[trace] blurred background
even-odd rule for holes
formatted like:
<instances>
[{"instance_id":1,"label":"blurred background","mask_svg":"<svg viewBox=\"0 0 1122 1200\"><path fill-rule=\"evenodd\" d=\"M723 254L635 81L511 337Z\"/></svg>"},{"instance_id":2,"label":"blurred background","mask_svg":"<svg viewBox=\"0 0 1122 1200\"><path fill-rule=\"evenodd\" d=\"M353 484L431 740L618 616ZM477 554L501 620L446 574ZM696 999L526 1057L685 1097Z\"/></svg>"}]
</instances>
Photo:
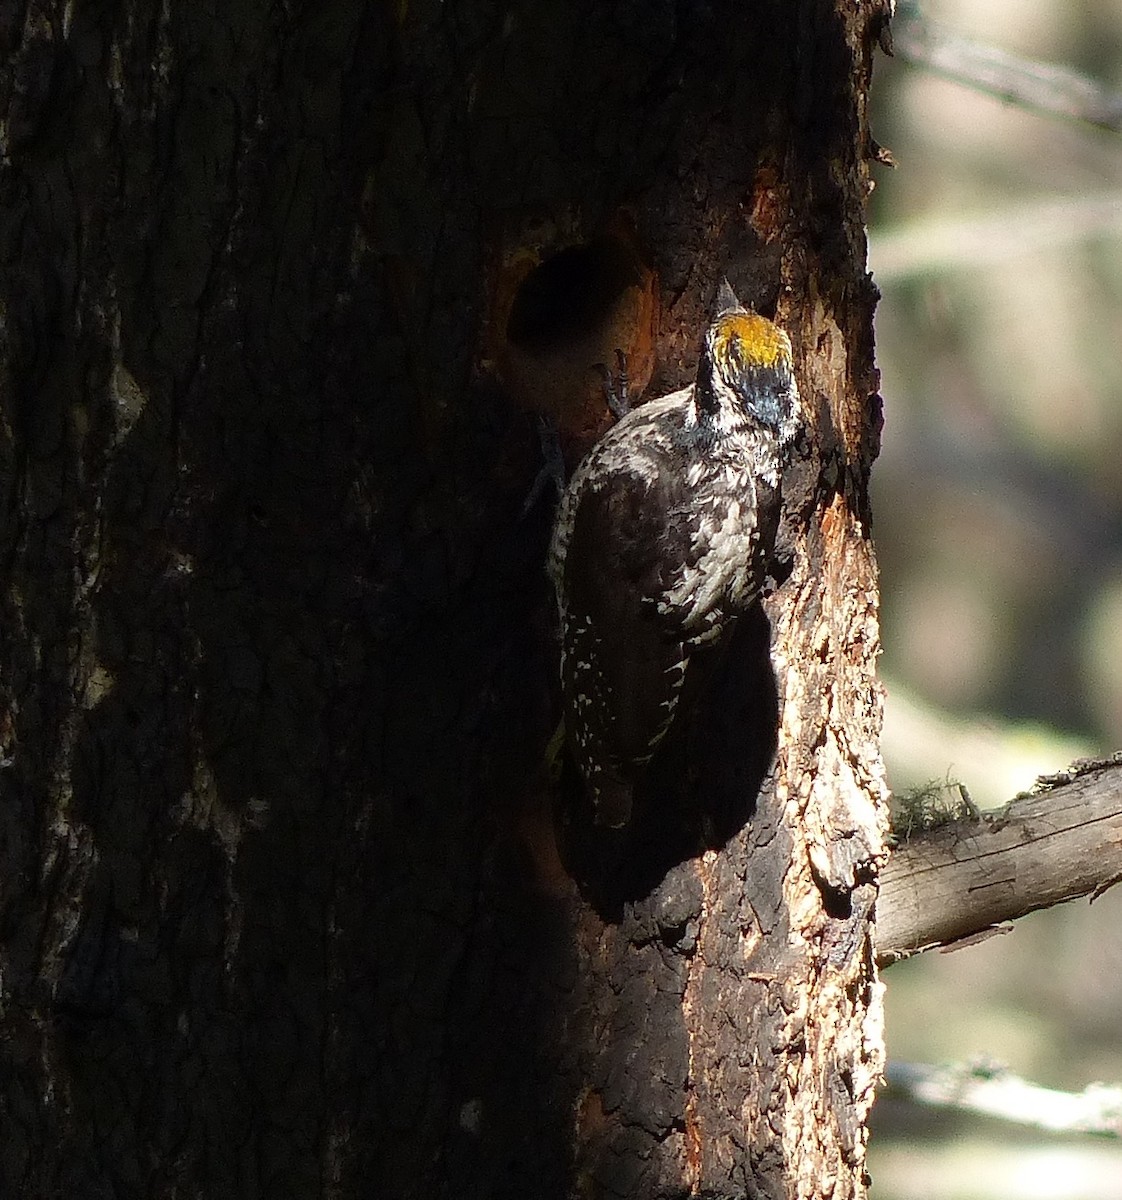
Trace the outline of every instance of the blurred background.
<instances>
[{"instance_id":1,"label":"blurred background","mask_svg":"<svg viewBox=\"0 0 1122 1200\"><path fill-rule=\"evenodd\" d=\"M881 291L876 337L886 412L882 454L873 474L875 530L882 574L883 676L888 692L884 747L894 793L938 780L961 781L979 806L999 805L1075 758L1122 750L1122 134L1042 115L943 78L900 57L879 59L874 88L873 134L895 159L897 169L878 168L870 215L870 264ZM886 971L889 1058L941 1062L995 1059L1038 1084L1079 1091L1094 1080L1122 1085L1122 886L1089 904L1084 900L1022 919L1012 932L950 954L927 954ZM885 1099L877 1111L870 1154L874 1200L988 1197L1122 1199L1122 1142L1053 1138L978 1118L938 1114ZM1064 65L1122 93L1122 0L931 0L920 8L925 21L1028 58Z\"/></svg>"}]
</instances>

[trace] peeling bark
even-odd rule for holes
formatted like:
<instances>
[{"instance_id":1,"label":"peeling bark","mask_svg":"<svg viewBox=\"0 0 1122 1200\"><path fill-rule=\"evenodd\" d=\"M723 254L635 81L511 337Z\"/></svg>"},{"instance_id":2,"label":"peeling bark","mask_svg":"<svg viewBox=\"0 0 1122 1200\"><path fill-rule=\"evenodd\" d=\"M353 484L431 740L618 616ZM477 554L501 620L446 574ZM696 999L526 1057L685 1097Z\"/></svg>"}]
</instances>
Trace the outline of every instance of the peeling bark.
<instances>
[{"instance_id":1,"label":"peeling bark","mask_svg":"<svg viewBox=\"0 0 1122 1200\"><path fill-rule=\"evenodd\" d=\"M880 427L863 222L870 149L865 102L882 9L854 2L404 4L85 6L34 0L2 12L0 259L1 602L0 1025L12 1067L0 1086L0 1192L24 1196L862 1196L866 1116L881 1063L880 1003L869 930L883 840L875 575L866 487ZM622 348L652 396L690 378L707 306L719 277L790 332L813 435L788 480L776 585L715 670L692 734L663 761L661 823L639 831L613 874L567 839L563 799L542 765L556 715L555 654L543 568L549 505L521 511L539 462L535 413L560 420L571 458L605 425L594 366Z\"/></svg>"}]
</instances>

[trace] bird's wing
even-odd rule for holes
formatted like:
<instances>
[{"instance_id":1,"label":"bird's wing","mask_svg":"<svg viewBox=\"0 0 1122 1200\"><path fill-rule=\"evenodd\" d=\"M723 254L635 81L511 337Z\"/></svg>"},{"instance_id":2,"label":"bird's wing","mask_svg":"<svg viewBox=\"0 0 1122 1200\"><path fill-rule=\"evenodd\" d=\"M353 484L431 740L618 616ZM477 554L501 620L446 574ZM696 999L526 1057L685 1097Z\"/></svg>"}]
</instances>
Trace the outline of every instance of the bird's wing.
<instances>
[{"instance_id":1,"label":"bird's wing","mask_svg":"<svg viewBox=\"0 0 1122 1200\"><path fill-rule=\"evenodd\" d=\"M659 600L677 572L673 564L677 549L671 540L681 533L666 519L677 499L659 475L621 469L608 479L583 488L576 506L565 565L566 625L565 687L578 727L573 731L579 753L583 736L596 757L626 765L647 760L671 721L685 669L686 653L681 628L659 611Z\"/></svg>"}]
</instances>

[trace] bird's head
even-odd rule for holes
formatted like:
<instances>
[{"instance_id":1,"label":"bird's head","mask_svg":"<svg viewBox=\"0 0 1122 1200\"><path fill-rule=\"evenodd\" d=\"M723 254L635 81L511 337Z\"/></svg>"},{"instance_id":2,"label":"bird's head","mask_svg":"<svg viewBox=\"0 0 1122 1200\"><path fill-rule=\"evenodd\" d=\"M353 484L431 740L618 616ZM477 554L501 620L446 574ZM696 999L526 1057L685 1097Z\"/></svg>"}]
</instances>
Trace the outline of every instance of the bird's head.
<instances>
[{"instance_id":1,"label":"bird's head","mask_svg":"<svg viewBox=\"0 0 1122 1200\"><path fill-rule=\"evenodd\" d=\"M743 428L746 424L762 427L775 435L782 447L794 440L798 427L799 399L793 372L791 343L786 333L771 321L740 306L733 296L731 305L726 304L707 328L698 369L696 396L700 415L728 429Z\"/></svg>"}]
</instances>

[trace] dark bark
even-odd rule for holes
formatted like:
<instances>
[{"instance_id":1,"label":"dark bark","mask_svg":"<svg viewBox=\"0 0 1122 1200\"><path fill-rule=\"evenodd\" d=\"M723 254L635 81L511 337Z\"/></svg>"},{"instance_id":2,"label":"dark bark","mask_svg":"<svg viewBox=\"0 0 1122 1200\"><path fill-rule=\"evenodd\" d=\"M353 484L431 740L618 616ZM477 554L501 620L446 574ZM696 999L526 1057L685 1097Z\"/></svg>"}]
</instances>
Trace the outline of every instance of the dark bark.
<instances>
[{"instance_id":1,"label":"dark bark","mask_svg":"<svg viewBox=\"0 0 1122 1200\"><path fill-rule=\"evenodd\" d=\"M0 533L3 561L0 865L2 1035L10 1068L0 1082L0 1193L24 1196L706 1196L861 1195L865 1120L879 1059L879 998L868 934L882 837L874 575L866 487L879 421L862 223L869 143L864 104L880 8L847 3L464 4L79 5L33 0L0 10L5 157L1 166ZM565 808L543 765L556 713L556 654L543 567L549 504L520 513L539 462L533 409L551 410L574 454L604 420L594 365L625 349L636 381L658 392L689 378L707 305L725 271L740 295L790 330L814 436L788 486L784 579L740 639L710 696L710 736L688 752L714 764L716 827L676 818L626 854L619 880L553 836Z\"/></svg>"}]
</instances>

